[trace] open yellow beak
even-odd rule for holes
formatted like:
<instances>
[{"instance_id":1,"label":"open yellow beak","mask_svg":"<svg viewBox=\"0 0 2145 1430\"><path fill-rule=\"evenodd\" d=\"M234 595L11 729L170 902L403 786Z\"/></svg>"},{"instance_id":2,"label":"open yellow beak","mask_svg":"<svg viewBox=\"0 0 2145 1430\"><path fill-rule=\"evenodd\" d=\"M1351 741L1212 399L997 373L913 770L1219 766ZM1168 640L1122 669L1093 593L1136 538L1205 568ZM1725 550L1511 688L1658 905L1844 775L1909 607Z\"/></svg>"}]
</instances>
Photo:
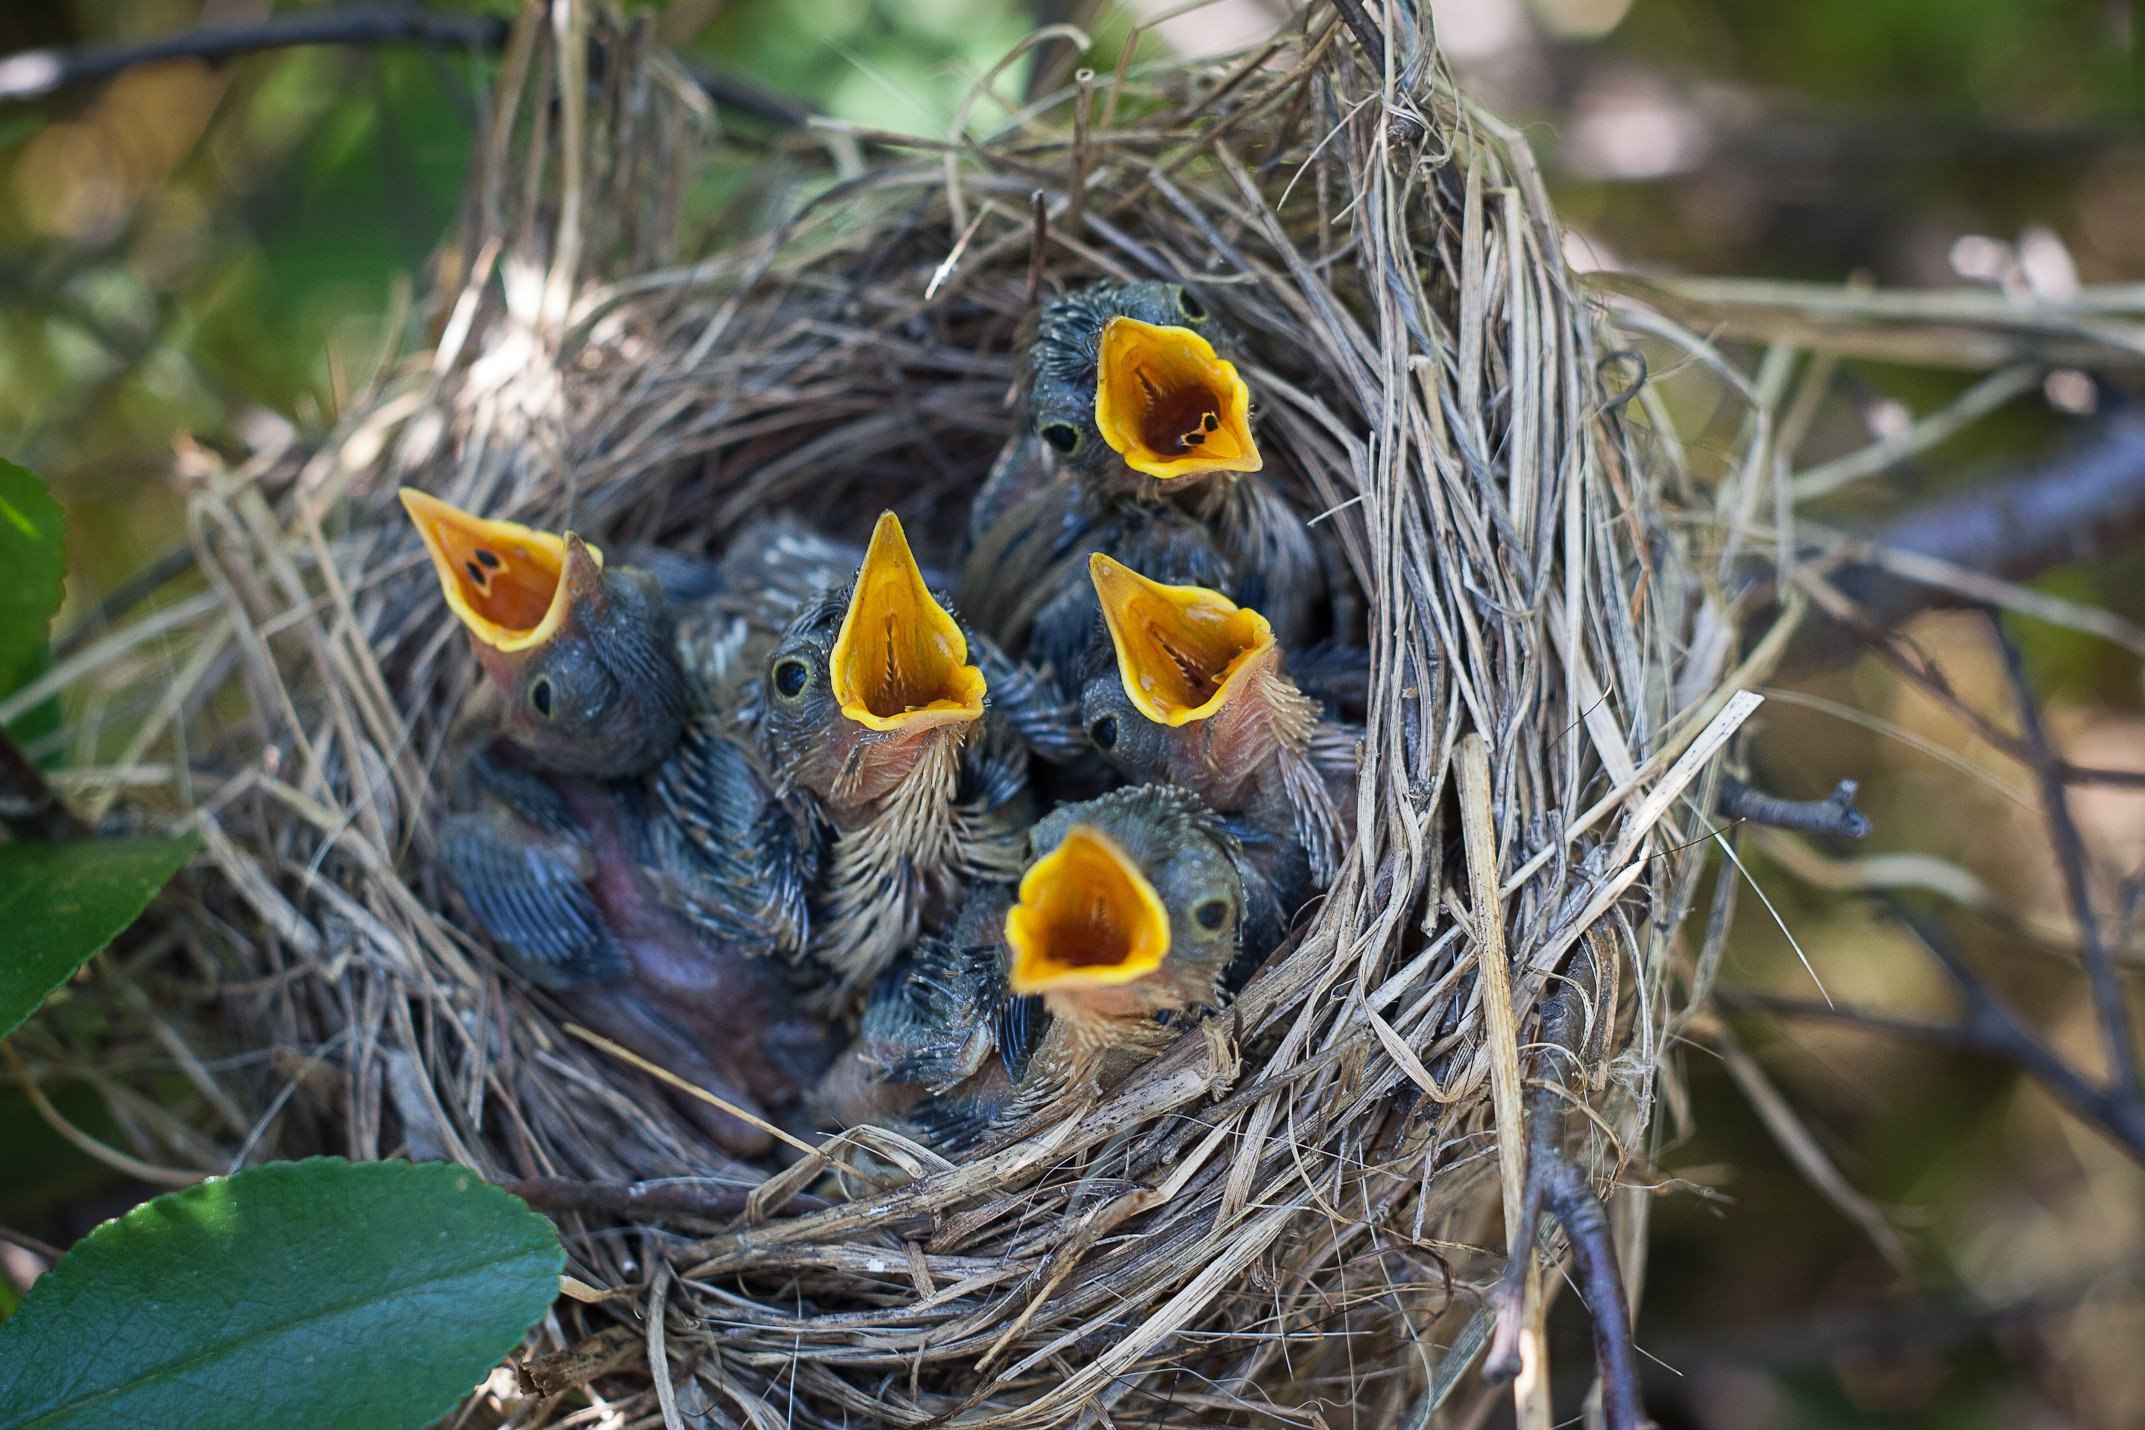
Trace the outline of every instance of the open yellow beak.
<instances>
[{"instance_id":1,"label":"open yellow beak","mask_svg":"<svg viewBox=\"0 0 2145 1430\"><path fill-rule=\"evenodd\" d=\"M1206 587L1157 583L1098 551L1090 556L1090 571L1114 648L1122 685L1139 712L1154 722L1176 728L1214 716L1244 686L1256 662L1277 647L1270 623L1261 615Z\"/></svg>"},{"instance_id":2,"label":"open yellow beak","mask_svg":"<svg viewBox=\"0 0 2145 1430\"><path fill-rule=\"evenodd\" d=\"M449 608L479 641L503 653L520 652L542 644L553 636L569 611L569 545L584 551L600 571L602 552L579 541L512 522L479 519L421 491L404 486L398 494L432 557Z\"/></svg>"},{"instance_id":3,"label":"open yellow beak","mask_svg":"<svg viewBox=\"0 0 2145 1430\"><path fill-rule=\"evenodd\" d=\"M1154 325L1118 315L1105 324L1099 349L1096 418L1102 437L1134 469L1161 480L1218 472L1257 472L1263 463L1250 431L1248 389L1232 363L1220 358L1206 338L1184 327Z\"/></svg>"},{"instance_id":4,"label":"open yellow beak","mask_svg":"<svg viewBox=\"0 0 2145 1430\"><path fill-rule=\"evenodd\" d=\"M887 512L879 518L832 652L831 685L844 716L878 731L915 730L976 720L982 715L986 681L980 669L968 662L967 643L957 623L932 597L895 514Z\"/></svg>"},{"instance_id":5,"label":"open yellow beak","mask_svg":"<svg viewBox=\"0 0 2145 1430\"><path fill-rule=\"evenodd\" d=\"M1012 955L1009 984L1019 994L1120 985L1134 981L1159 968L1171 947L1168 913L1153 885L1113 841L1089 825L1074 825L1055 849L1032 865L1020 882L1018 902L1006 913L1005 938Z\"/></svg>"}]
</instances>

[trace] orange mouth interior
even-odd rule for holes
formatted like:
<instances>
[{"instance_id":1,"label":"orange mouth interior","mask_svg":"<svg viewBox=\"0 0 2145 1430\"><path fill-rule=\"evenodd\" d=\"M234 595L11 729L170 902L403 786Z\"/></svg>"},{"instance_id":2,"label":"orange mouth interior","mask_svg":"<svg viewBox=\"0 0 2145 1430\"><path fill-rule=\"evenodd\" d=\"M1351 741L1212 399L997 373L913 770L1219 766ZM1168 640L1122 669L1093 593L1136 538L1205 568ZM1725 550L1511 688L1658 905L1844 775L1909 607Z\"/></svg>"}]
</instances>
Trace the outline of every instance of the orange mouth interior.
<instances>
[{"instance_id":1,"label":"orange mouth interior","mask_svg":"<svg viewBox=\"0 0 2145 1430\"><path fill-rule=\"evenodd\" d=\"M831 656L831 684L844 715L868 728L882 731L909 730L973 721L981 717L987 684L981 670L968 662L967 642L957 622L934 600L914 558L898 518L888 511L879 518Z\"/></svg>"},{"instance_id":2,"label":"orange mouth interior","mask_svg":"<svg viewBox=\"0 0 2145 1430\"><path fill-rule=\"evenodd\" d=\"M1219 357L1208 340L1188 328L1154 325L1118 315L1106 323L1099 349L1096 421L1103 438L1133 469L1162 480L1218 472L1256 472L1263 463L1249 429L1249 391L1233 364Z\"/></svg>"},{"instance_id":3,"label":"orange mouth interior","mask_svg":"<svg viewBox=\"0 0 2145 1430\"><path fill-rule=\"evenodd\" d=\"M1090 556L1090 570L1113 645L1123 688L1141 714L1158 723L1176 728L1215 715L1242 687L1254 662L1276 647L1271 627L1262 615L1202 586L1160 584L1099 552Z\"/></svg>"},{"instance_id":4,"label":"orange mouth interior","mask_svg":"<svg viewBox=\"0 0 2145 1430\"><path fill-rule=\"evenodd\" d=\"M1092 826L1075 825L1056 848L1036 862L1021 879L1018 902L1006 913L1005 937L1012 956L1009 983L1017 994L1122 985L1159 969L1171 946L1168 914L1152 884L1114 842Z\"/></svg>"},{"instance_id":5,"label":"orange mouth interior","mask_svg":"<svg viewBox=\"0 0 2145 1430\"><path fill-rule=\"evenodd\" d=\"M398 495L430 553L449 607L476 638L492 648L509 653L526 650L547 640L564 620L569 604L562 575L567 557L564 537L515 523L477 518L425 493L404 486ZM602 554L592 546L586 548L600 569Z\"/></svg>"}]
</instances>

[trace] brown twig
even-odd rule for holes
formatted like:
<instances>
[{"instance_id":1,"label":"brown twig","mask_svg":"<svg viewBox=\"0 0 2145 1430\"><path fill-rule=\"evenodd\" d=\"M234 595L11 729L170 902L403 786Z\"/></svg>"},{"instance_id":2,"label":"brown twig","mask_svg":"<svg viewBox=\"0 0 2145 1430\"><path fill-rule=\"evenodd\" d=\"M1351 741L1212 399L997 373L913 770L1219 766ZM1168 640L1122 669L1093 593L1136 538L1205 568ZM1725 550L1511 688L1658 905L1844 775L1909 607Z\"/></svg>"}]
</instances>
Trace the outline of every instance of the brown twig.
<instances>
[{"instance_id":1,"label":"brown twig","mask_svg":"<svg viewBox=\"0 0 2145 1430\"><path fill-rule=\"evenodd\" d=\"M1899 676L1928 694L1991 748L2023 763L2031 763L2033 756L2028 745L1963 699L1938 667L1914 649L1911 640L1881 626L1874 615L1834 586L1805 572L1804 577L1808 589L1831 620ZM2145 789L2145 771L2111 769L2078 765L2056 757L2054 767L2065 784L2091 784Z\"/></svg>"},{"instance_id":2,"label":"brown twig","mask_svg":"<svg viewBox=\"0 0 2145 1430\"><path fill-rule=\"evenodd\" d=\"M1495 1385L1515 1379L1521 1370L1522 1303L1538 1225L1545 1211L1555 1214L1569 1242L1580 1293L1589 1313L1602 1392L1603 1423L1610 1430L1638 1430L1651 1424L1644 1412L1626 1292L1606 1214L1587 1176L1566 1150L1565 1111L1557 1064L1576 1060L1588 1025L1588 994L1595 986L1593 954L1583 949L1568 967L1566 979L1544 1007L1531 1070L1527 1128L1528 1149L1526 1182L1519 1223L1524 1233L1490 1298L1498 1320L1482 1375ZM1596 1007L1593 1017L1609 1017L1612 1010Z\"/></svg>"},{"instance_id":3,"label":"brown twig","mask_svg":"<svg viewBox=\"0 0 2145 1430\"><path fill-rule=\"evenodd\" d=\"M1861 535L1878 547L1940 561L1986 577L2023 582L2063 564L2106 558L2128 548L2145 534L2145 415L2123 412L2100 420L2068 449L2012 475L1981 483L1914 508ZM1859 564L1836 580L1838 589L1860 607L1870 627L1894 628L1922 610L1958 602L1938 589L1872 565ZM1792 662L1819 663L1841 656L1843 644L1816 626L1799 641Z\"/></svg>"},{"instance_id":4,"label":"brown twig","mask_svg":"<svg viewBox=\"0 0 2145 1430\"><path fill-rule=\"evenodd\" d=\"M453 14L396 5L362 5L310 13L285 14L246 24L201 27L139 41L23 51L0 59L0 103L35 101L72 86L99 81L141 65L183 59L217 63L265 51L321 45L370 46L406 45L491 52L504 49L512 25L504 17ZM695 67L693 80L715 103L787 128L803 124L814 112L810 107L738 77Z\"/></svg>"},{"instance_id":5,"label":"brown twig","mask_svg":"<svg viewBox=\"0 0 2145 1430\"><path fill-rule=\"evenodd\" d=\"M1890 898L1884 903L1936 959L1966 1004L1965 1017L1953 1024L1900 1018L1846 1005L1831 1005L1723 989L1716 996L1724 1008L1804 1021L1830 1022L2006 1061L2040 1082L2076 1113L2126 1149L2131 1158L2145 1165L2145 1096L2135 1083L2100 1086L2042 1045L1961 956L1940 927Z\"/></svg>"},{"instance_id":6,"label":"brown twig","mask_svg":"<svg viewBox=\"0 0 2145 1430\"><path fill-rule=\"evenodd\" d=\"M593 1182L557 1176L538 1176L503 1181L499 1185L537 1210L552 1213L579 1213L633 1217L686 1217L720 1221L737 1216L747 1209L752 1188L711 1187L695 1182ZM797 1214L824 1209L829 1204L825 1199L798 1191L769 1212L788 1211Z\"/></svg>"},{"instance_id":7,"label":"brown twig","mask_svg":"<svg viewBox=\"0 0 2145 1430\"><path fill-rule=\"evenodd\" d=\"M2020 729L2040 791L2043 809L2066 894L2078 931L2081 953L2101 1031L2103 1048L2111 1079L2117 1087L2135 1089L2139 1082L2137 1051L2129 1021L2125 992L2113 957L2101 933L2100 922L2092 903L2087 852L2070 809L2060 761L2053 750L2018 647L1994 614L1989 623L2002 657L2019 715Z\"/></svg>"},{"instance_id":8,"label":"brown twig","mask_svg":"<svg viewBox=\"0 0 2145 1430\"><path fill-rule=\"evenodd\" d=\"M1359 0L1333 0L1334 7L1362 47L1372 70L1382 76L1386 65L1384 36Z\"/></svg>"},{"instance_id":9,"label":"brown twig","mask_svg":"<svg viewBox=\"0 0 2145 1430\"><path fill-rule=\"evenodd\" d=\"M1858 782L1843 779L1824 800L1794 801L1760 791L1729 775L1720 779L1715 808L1722 816L1791 831L1861 839L1871 832L1871 821L1852 805Z\"/></svg>"},{"instance_id":10,"label":"brown twig","mask_svg":"<svg viewBox=\"0 0 2145 1430\"><path fill-rule=\"evenodd\" d=\"M87 838L91 831L67 806L36 766L4 727L0 727L0 823L19 839L57 841Z\"/></svg>"}]
</instances>

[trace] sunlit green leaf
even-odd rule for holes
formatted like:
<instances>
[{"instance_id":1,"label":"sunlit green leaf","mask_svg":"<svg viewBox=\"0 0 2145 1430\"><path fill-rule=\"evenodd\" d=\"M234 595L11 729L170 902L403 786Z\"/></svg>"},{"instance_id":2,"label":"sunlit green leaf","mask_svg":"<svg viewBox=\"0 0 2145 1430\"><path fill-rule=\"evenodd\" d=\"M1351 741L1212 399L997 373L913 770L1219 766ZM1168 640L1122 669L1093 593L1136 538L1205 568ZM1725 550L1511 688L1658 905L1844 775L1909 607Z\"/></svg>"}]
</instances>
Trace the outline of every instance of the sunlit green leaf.
<instances>
[{"instance_id":1,"label":"sunlit green leaf","mask_svg":"<svg viewBox=\"0 0 2145 1430\"><path fill-rule=\"evenodd\" d=\"M157 1198L94 1230L36 1284L0 1330L0 1430L64 1430L153 1425L163 1430L283 1430L296 1425L381 1430L431 1424L511 1349L552 1302L564 1256L550 1223L464 1166L446 1163L362 1163L322 1158L260 1167Z\"/></svg>"}]
</instances>

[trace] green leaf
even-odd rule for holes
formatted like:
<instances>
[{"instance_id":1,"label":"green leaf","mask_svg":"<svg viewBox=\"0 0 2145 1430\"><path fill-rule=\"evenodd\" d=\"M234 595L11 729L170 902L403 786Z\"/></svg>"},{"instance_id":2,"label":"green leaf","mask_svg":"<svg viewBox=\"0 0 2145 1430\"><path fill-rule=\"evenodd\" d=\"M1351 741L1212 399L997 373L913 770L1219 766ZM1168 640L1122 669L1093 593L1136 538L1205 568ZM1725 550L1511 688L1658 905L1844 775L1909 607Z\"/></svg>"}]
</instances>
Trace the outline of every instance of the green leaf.
<instances>
[{"instance_id":1,"label":"green leaf","mask_svg":"<svg viewBox=\"0 0 2145 1430\"><path fill-rule=\"evenodd\" d=\"M37 476L11 463L0 461L0 695L15 689L33 672L45 645L49 623L61 604L65 563L65 520L61 509Z\"/></svg>"},{"instance_id":2,"label":"green leaf","mask_svg":"<svg viewBox=\"0 0 2145 1430\"><path fill-rule=\"evenodd\" d=\"M553 1301L564 1256L552 1224L466 1167L449 1163L348 1163L338 1157L261 1166L157 1198L92 1231L35 1284L0 1330L0 1430L65 1430L154 1425L163 1430L419 1427L437 1420L513 1348Z\"/></svg>"},{"instance_id":3,"label":"green leaf","mask_svg":"<svg viewBox=\"0 0 2145 1430\"><path fill-rule=\"evenodd\" d=\"M181 837L99 840L60 843L0 842L0 941L0 1039L10 1033L80 965L133 922L197 847L199 837L189 834Z\"/></svg>"}]
</instances>

